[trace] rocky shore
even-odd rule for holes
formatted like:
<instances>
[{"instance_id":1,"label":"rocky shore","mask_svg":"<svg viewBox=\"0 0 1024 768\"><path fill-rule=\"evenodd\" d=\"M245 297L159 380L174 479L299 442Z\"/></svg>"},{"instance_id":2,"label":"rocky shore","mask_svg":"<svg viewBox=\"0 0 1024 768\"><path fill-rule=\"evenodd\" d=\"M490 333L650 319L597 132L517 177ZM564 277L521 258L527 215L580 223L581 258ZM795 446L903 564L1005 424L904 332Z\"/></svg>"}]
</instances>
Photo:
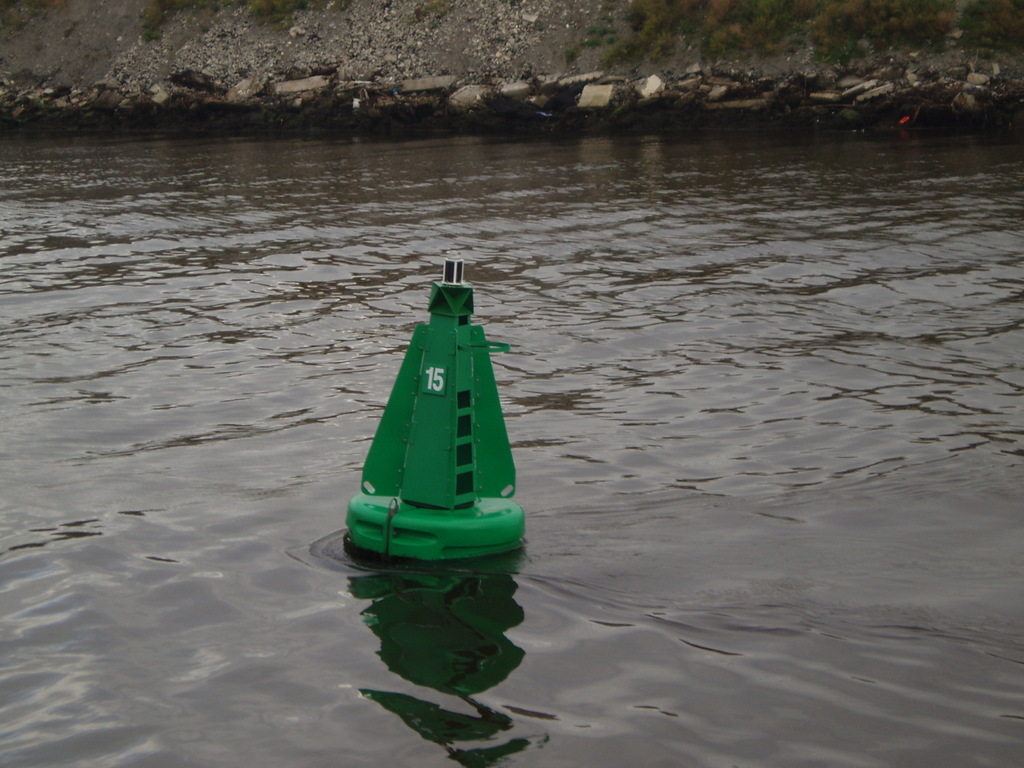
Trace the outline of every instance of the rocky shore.
<instances>
[{"instance_id":1,"label":"rocky shore","mask_svg":"<svg viewBox=\"0 0 1024 768\"><path fill-rule=\"evenodd\" d=\"M442 19L416 19L423 6L398 0L383 4L354 0L342 11L327 8L302 13L287 30L256 24L243 9L233 8L210 15L184 15L173 20L158 40L144 40L137 18L143 0L123 0L105 5L107 15L119 5L119 31L84 0L67 0L60 36L52 15L7 36L0 60L0 130L326 130L388 135L442 130L463 132L662 131L742 126L839 129L953 127L994 130L1024 123L1024 73L1015 57L996 58L961 49L952 35L944 51L865 51L858 60L844 66L819 63L806 47L772 58L703 61L697 48L683 46L670 60L614 69L600 68L599 50L578 49L570 64L565 52L586 33L586 17L599 7L589 0L556 4L530 1L478 0L456 6Z\"/></svg>"}]
</instances>

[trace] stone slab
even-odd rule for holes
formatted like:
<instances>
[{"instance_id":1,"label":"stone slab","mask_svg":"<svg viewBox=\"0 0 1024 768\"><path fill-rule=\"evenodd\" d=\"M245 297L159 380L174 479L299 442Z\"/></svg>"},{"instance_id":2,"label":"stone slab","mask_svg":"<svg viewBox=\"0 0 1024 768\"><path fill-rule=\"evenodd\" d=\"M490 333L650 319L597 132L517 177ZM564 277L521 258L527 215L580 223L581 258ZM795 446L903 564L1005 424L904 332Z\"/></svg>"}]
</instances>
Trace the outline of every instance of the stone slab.
<instances>
[{"instance_id":1,"label":"stone slab","mask_svg":"<svg viewBox=\"0 0 1024 768\"><path fill-rule=\"evenodd\" d=\"M578 107L582 109L598 109L608 107L614 94L614 84L601 85L593 84L587 84L583 89L579 96Z\"/></svg>"},{"instance_id":2,"label":"stone slab","mask_svg":"<svg viewBox=\"0 0 1024 768\"><path fill-rule=\"evenodd\" d=\"M295 94L318 90L326 88L329 83L326 77L317 75L307 78L286 81L275 83L273 86L274 93L278 95L284 95Z\"/></svg>"},{"instance_id":3,"label":"stone slab","mask_svg":"<svg viewBox=\"0 0 1024 768\"><path fill-rule=\"evenodd\" d=\"M895 90L895 84L891 83L885 83L872 89L858 95L854 101L862 103L884 95L887 95Z\"/></svg>"},{"instance_id":4,"label":"stone slab","mask_svg":"<svg viewBox=\"0 0 1024 768\"><path fill-rule=\"evenodd\" d=\"M878 82L875 78L870 80L864 81L848 88L842 92L842 96L844 99L853 97L870 90L877 86Z\"/></svg>"},{"instance_id":5,"label":"stone slab","mask_svg":"<svg viewBox=\"0 0 1024 768\"><path fill-rule=\"evenodd\" d=\"M531 90L529 83L520 80L502 84L499 91L502 96L518 100L525 100L529 95Z\"/></svg>"},{"instance_id":6,"label":"stone slab","mask_svg":"<svg viewBox=\"0 0 1024 768\"><path fill-rule=\"evenodd\" d=\"M489 90L486 86L474 84L463 86L454 92L449 98L449 103L456 108L468 109L482 102Z\"/></svg>"},{"instance_id":7,"label":"stone slab","mask_svg":"<svg viewBox=\"0 0 1024 768\"><path fill-rule=\"evenodd\" d=\"M665 85L661 78L656 75L650 75L637 85L637 91L640 97L644 99L651 98L661 93L664 89Z\"/></svg>"},{"instance_id":8,"label":"stone slab","mask_svg":"<svg viewBox=\"0 0 1024 768\"><path fill-rule=\"evenodd\" d=\"M456 81L456 77L452 76L438 76L430 77L416 78L405 80L401 83L400 91L406 93L430 92L435 91L445 91L452 87Z\"/></svg>"},{"instance_id":9,"label":"stone slab","mask_svg":"<svg viewBox=\"0 0 1024 768\"><path fill-rule=\"evenodd\" d=\"M558 78L558 86L569 86L592 83L601 79L604 75L604 71L596 71L579 75Z\"/></svg>"}]
</instances>

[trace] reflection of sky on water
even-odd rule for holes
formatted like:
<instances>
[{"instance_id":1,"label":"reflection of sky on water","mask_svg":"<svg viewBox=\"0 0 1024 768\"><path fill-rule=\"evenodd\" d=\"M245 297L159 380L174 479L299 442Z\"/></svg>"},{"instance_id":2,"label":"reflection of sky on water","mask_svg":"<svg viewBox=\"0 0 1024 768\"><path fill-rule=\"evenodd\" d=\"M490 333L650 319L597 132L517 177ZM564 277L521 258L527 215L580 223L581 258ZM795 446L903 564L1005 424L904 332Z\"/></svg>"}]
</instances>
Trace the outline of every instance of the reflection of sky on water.
<instances>
[{"instance_id":1,"label":"reflection of sky on water","mask_svg":"<svg viewBox=\"0 0 1024 768\"><path fill-rule=\"evenodd\" d=\"M397 691L361 689L361 694L394 714L421 737L441 745L453 760L468 766L484 766L527 748L531 743L546 736L530 738L512 734L516 723L507 715L472 698L502 683L520 665L525 653L504 634L524 620L523 608L514 600L517 584L510 574L414 573L384 573L350 578L349 588L354 597L373 601L362 612L363 620L380 640L379 656L391 672L418 686L461 701L441 704L426 697L438 697L425 691L412 695ZM456 746L478 743L482 746Z\"/></svg>"}]
</instances>

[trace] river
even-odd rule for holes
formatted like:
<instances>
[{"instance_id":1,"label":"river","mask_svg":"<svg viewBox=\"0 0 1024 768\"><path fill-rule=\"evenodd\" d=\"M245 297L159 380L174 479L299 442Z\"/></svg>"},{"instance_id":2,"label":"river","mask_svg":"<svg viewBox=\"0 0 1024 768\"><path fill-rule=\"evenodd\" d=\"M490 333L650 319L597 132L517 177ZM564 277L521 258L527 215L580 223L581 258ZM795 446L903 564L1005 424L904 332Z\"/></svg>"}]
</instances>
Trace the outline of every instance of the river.
<instances>
[{"instance_id":1,"label":"river","mask_svg":"<svg viewBox=\"0 0 1024 768\"><path fill-rule=\"evenodd\" d=\"M1019 766L1024 759L1024 143L1011 137L948 135L730 135L559 139L433 138L396 142L339 139L2 137L0 153L0 762L7 768L481 766L878 767ZM461 254L487 336L512 348L493 357L527 517L527 544L521 555L463 567L373 568L347 559L338 546L344 513L401 357L446 254Z\"/></svg>"}]
</instances>

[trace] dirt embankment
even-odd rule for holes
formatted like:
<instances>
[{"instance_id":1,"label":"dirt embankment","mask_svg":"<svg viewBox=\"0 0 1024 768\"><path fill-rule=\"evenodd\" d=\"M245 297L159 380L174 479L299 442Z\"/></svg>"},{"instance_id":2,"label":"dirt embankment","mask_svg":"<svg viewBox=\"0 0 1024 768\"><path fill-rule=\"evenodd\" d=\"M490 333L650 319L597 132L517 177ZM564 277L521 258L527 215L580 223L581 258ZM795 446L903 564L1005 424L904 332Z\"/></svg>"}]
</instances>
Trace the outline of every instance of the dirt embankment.
<instances>
[{"instance_id":1,"label":"dirt embankment","mask_svg":"<svg viewBox=\"0 0 1024 768\"><path fill-rule=\"evenodd\" d=\"M1024 63L1019 56L982 57L951 36L941 52L864 50L862 59L841 67L818 61L809 45L776 56L705 60L696 46L681 43L669 59L609 69L601 66L602 46L591 44L596 21L606 28L610 19L605 0L542 1L474 0L452 4L443 15L421 0L357 0L297 14L287 29L258 24L240 7L186 14L170 19L158 40L144 40L140 16L146 0L67 0L61 8L0 33L0 127L13 128L39 124L61 128L324 128L374 132L439 128L463 130L666 129L721 125L790 125L850 127L951 125L992 128L1024 122ZM624 21L614 21L625 35Z\"/></svg>"}]
</instances>

